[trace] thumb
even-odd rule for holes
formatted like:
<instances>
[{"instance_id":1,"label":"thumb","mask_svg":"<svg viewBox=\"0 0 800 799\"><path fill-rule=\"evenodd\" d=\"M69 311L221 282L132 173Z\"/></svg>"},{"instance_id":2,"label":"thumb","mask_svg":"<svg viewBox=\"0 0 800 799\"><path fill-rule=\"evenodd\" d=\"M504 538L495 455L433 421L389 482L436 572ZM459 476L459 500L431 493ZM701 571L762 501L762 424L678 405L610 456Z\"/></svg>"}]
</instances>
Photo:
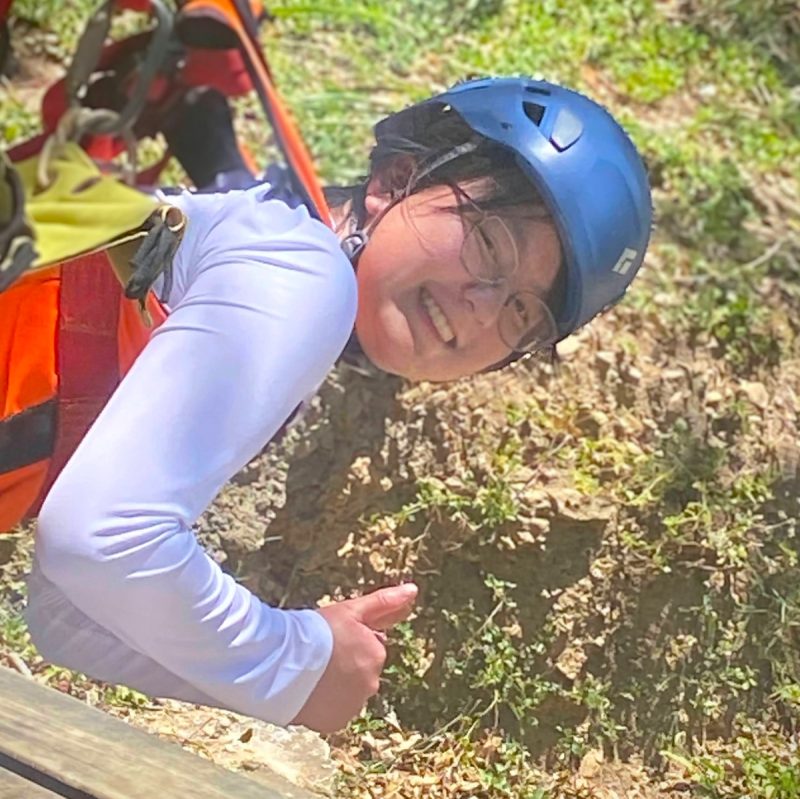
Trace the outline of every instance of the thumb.
<instances>
[{"instance_id":1,"label":"thumb","mask_svg":"<svg viewBox=\"0 0 800 799\"><path fill-rule=\"evenodd\" d=\"M418 587L413 583L406 583L401 585L380 589L368 595L352 600L356 618L369 627L376 630L385 629L407 618L412 608L418 592Z\"/></svg>"}]
</instances>

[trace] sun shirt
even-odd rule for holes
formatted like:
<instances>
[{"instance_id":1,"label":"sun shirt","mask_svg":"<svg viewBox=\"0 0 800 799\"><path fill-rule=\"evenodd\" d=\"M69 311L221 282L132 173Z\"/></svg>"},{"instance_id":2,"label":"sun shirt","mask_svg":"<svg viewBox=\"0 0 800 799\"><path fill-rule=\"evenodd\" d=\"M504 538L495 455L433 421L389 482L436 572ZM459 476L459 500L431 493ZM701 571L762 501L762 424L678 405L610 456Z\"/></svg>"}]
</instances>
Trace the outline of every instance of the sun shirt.
<instances>
[{"instance_id":1,"label":"sun shirt","mask_svg":"<svg viewBox=\"0 0 800 799\"><path fill-rule=\"evenodd\" d=\"M333 232L306 212L270 198L269 185L242 192L202 195L185 193L173 199L186 213L190 222L175 259L166 320L150 340L54 484L40 512L27 618L34 642L47 659L107 681L123 683L147 693L221 706L276 723L287 724L300 710L325 669L332 650L332 632L320 614L312 610L287 611L270 608L219 568L198 543L191 527L226 481L262 449L302 401L314 393L342 350L352 330L357 307L354 273Z\"/></svg>"}]
</instances>

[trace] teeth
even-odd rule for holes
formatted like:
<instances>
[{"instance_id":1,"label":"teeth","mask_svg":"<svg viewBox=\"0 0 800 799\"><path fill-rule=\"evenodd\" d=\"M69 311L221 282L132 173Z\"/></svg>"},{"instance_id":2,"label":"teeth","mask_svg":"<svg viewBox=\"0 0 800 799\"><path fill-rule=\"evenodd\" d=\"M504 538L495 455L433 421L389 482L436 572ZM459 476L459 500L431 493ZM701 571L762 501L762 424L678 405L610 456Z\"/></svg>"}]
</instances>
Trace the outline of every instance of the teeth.
<instances>
[{"instance_id":1,"label":"teeth","mask_svg":"<svg viewBox=\"0 0 800 799\"><path fill-rule=\"evenodd\" d=\"M438 333L445 343L449 343L455 338L455 334L447 320L440 306L426 289L422 289L421 294L422 302L431 319Z\"/></svg>"}]
</instances>

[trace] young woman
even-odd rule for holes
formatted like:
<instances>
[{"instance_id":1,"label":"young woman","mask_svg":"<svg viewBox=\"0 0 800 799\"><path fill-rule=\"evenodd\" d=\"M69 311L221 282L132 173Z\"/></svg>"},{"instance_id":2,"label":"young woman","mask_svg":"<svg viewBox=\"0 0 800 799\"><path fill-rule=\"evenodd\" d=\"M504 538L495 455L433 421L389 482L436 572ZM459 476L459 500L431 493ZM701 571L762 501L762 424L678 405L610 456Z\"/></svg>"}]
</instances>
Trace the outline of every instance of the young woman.
<instances>
[{"instance_id":1,"label":"young woman","mask_svg":"<svg viewBox=\"0 0 800 799\"><path fill-rule=\"evenodd\" d=\"M606 111L581 95L546 82L509 77L468 82L379 122L368 177L362 185L332 193L334 231L267 184L228 194L187 194L173 198L190 220L168 280L158 286L169 312L62 471L40 511L27 621L43 657L105 680L125 683L145 692L225 707L281 724L296 722L327 732L345 725L376 691L385 656L383 630L407 616L417 595L415 585L398 586L317 610L280 610L267 606L223 572L199 547L191 526L227 480L258 453L301 403L313 394L355 330L360 348L379 368L416 380L451 380L505 365L525 353L550 347L621 298L642 262L652 220L646 170L627 136Z\"/></svg>"}]
</instances>

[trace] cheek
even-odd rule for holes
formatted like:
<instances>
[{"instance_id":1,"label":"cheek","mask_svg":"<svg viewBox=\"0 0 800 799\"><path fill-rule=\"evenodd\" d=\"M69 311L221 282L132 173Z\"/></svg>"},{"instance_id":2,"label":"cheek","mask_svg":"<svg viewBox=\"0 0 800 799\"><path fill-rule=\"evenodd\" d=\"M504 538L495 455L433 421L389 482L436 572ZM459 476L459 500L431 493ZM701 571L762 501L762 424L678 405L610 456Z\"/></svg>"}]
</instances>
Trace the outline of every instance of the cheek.
<instances>
[{"instance_id":1,"label":"cheek","mask_svg":"<svg viewBox=\"0 0 800 799\"><path fill-rule=\"evenodd\" d=\"M413 357L413 340L407 323L404 316L392 299L392 293L386 283L380 280L379 270L366 269L362 272L360 264L357 275L358 289L358 306L355 324L355 331L362 349L369 359L378 367L388 372L410 376L408 366Z\"/></svg>"},{"instance_id":2,"label":"cheek","mask_svg":"<svg viewBox=\"0 0 800 799\"><path fill-rule=\"evenodd\" d=\"M482 372L507 358L509 354L508 347L497 337L487 335L481 343L459 354L459 359L451 359L450 364L443 364L439 374L448 374L447 370L449 365L449 377L444 379L452 379L460 377L468 377Z\"/></svg>"}]
</instances>

